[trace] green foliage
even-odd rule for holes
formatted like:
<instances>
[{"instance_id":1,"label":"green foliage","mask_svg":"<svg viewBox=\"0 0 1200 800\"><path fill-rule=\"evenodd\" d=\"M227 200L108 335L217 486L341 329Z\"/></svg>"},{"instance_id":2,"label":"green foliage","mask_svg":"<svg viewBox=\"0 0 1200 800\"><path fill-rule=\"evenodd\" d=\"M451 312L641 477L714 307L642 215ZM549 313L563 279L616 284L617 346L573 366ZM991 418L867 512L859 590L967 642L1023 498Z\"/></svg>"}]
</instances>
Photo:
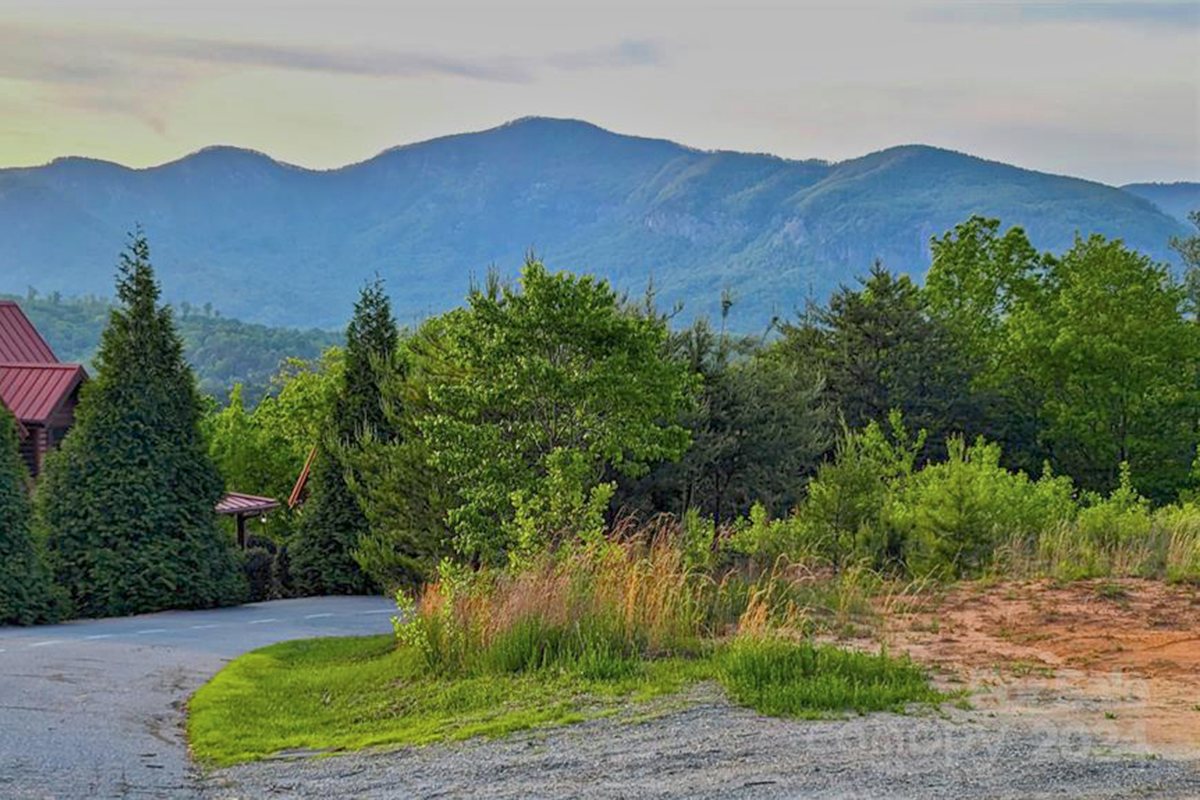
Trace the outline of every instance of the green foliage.
<instances>
[{"instance_id":1,"label":"green foliage","mask_svg":"<svg viewBox=\"0 0 1200 800\"><path fill-rule=\"evenodd\" d=\"M888 431L872 420L862 432L845 430L833 460L822 465L799 511L813 546L836 565L865 560L878 568L901 562L904 555L904 544L889 525L887 515L894 495L912 473L919 453L924 448L925 434L922 430L915 438L905 429L899 412L893 412L888 419Z\"/></svg>"},{"instance_id":2,"label":"green foliage","mask_svg":"<svg viewBox=\"0 0 1200 800\"><path fill-rule=\"evenodd\" d=\"M891 410L899 410L912 428L929 432L931 445L939 449L948 436L967 430L978 430L982 424L981 401L971 389L973 366L944 322L927 311L925 294L905 275L897 277L876 263L857 291L843 287L831 297L827 307L813 307L797 323L782 326L783 338L774 349L782 360L803 365L826 380L822 398L854 430L874 421L883 422Z\"/></svg>"},{"instance_id":3,"label":"green foliage","mask_svg":"<svg viewBox=\"0 0 1200 800\"><path fill-rule=\"evenodd\" d=\"M186 365L170 308L158 304L159 290L150 264L148 242L138 233L120 258L117 288L121 306L112 310L96 361L96 377L84 387L74 429L48 461L38 493L41 521L49 532L48 547L56 581L67 591L77 613L88 616L120 615L172 608L206 607L240 601L245 589L230 539L219 530L213 508L222 495L222 479L206 452L200 431L201 405L192 373Z\"/></svg>"},{"instance_id":4,"label":"green foliage","mask_svg":"<svg viewBox=\"0 0 1200 800\"><path fill-rule=\"evenodd\" d=\"M1000 447L980 441L968 447L960 437L948 442L948 460L928 466L913 475L897 493L888 512L889 521L904 542L905 560L911 572L921 575L940 574L946 577L977 576L992 564L995 551L1008 536L1031 540L1073 518L1076 509L1071 480L1047 475L1038 481L1031 481L1024 473L1008 471L1000 465Z\"/></svg>"},{"instance_id":5,"label":"green foliage","mask_svg":"<svg viewBox=\"0 0 1200 800\"><path fill-rule=\"evenodd\" d=\"M553 543L567 541L595 542L603 538L607 512L616 484L609 482L590 485L593 467L582 452L560 449L550 453L546 460L546 475L535 491L517 489L511 496L513 511L512 529L515 535L515 544L509 555L517 559L533 557Z\"/></svg>"},{"instance_id":6,"label":"green foliage","mask_svg":"<svg viewBox=\"0 0 1200 800\"><path fill-rule=\"evenodd\" d=\"M1016 227L1001 236L997 221L975 218L933 243L934 256L926 289L933 313L947 325L976 367L975 390L992 396L992 407L982 433L998 440L1014 464L1031 470L1048 459L1057 472L1071 476L1084 490L1107 491L1117 486L1119 463L1129 461L1140 490L1159 502L1170 500L1183 486L1198 437L1195 415L1200 357L1200 328L1187 320L1187 291L1165 267L1104 237L1079 238L1062 258L1038 254Z\"/></svg>"},{"instance_id":7,"label":"green foliage","mask_svg":"<svg viewBox=\"0 0 1200 800\"><path fill-rule=\"evenodd\" d=\"M29 478L18 452L18 440L15 420L0 402L0 625L20 624L24 625L54 621L61 611L58 597L52 588L49 571L32 533Z\"/></svg>"},{"instance_id":8,"label":"green foliage","mask_svg":"<svg viewBox=\"0 0 1200 800\"><path fill-rule=\"evenodd\" d=\"M660 462L643 479L625 482L617 495L619 504L649 514L665 510L679 515L695 508L719 525L746 513L755 501L781 514L798 501L808 476L829 442L828 414L820 402L821 379L811 370L763 351L758 342L713 331L706 319L671 337L672 354L702 379L698 401L685 407L678 421L690 433L691 445L680 460Z\"/></svg>"},{"instance_id":9,"label":"green foliage","mask_svg":"<svg viewBox=\"0 0 1200 800\"><path fill-rule=\"evenodd\" d=\"M910 704L939 702L943 696L930 686L924 671L907 657L893 659L883 650L875 655L807 642L795 642L773 637L757 638L741 637L728 646L718 656L720 678L733 700L768 715L815 718L850 709L861 714L878 711L903 712Z\"/></svg>"},{"instance_id":10,"label":"green foliage","mask_svg":"<svg viewBox=\"0 0 1200 800\"><path fill-rule=\"evenodd\" d=\"M430 463L444 479L453 498L446 517L461 554L490 563L503 562L523 539L535 538L553 544L580 531L553 529L569 516L567 507L543 495L553 468L555 489L574 499L580 512L598 507L603 497L594 491L612 475L643 475L649 463L679 457L687 446L687 433L674 421L694 385L685 365L666 357L667 330L662 320L624 307L607 283L563 273L554 274L532 260L524 269L519 288L493 286L472 292L467 306L425 325L413 344L415 380L425 388L428 406L418 410L414 423L426 445ZM523 507L522 521L517 523L517 505Z\"/></svg>"},{"instance_id":11,"label":"green foliage","mask_svg":"<svg viewBox=\"0 0 1200 800\"><path fill-rule=\"evenodd\" d=\"M325 349L341 342L338 334L318 329L298 330L253 324L223 317L210 309L196 308L185 302L178 305L177 327L184 344L184 358L195 371L200 392L222 399L235 385L242 385L247 403L252 406L270 391L271 377L286 358L315 359ZM44 296L30 294L19 298L22 308L62 360L87 364L94 358L112 306L108 299L93 297L63 298L58 292Z\"/></svg>"},{"instance_id":12,"label":"green foliage","mask_svg":"<svg viewBox=\"0 0 1200 800\"><path fill-rule=\"evenodd\" d=\"M783 558L796 564L819 560L827 555L827 550L813 540L810 527L799 517L794 515L783 519L771 519L765 507L759 503L750 508L749 516L734 525L733 532L722 542L723 550L752 558L763 564L771 565Z\"/></svg>"},{"instance_id":13,"label":"green foliage","mask_svg":"<svg viewBox=\"0 0 1200 800\"><path fill-rule=\"evenodd\" d=\"M316 440L317 453L308 483L309 494L289 546L291 574L297 590L305 594L326 594L363 593L372 585L355 555L369 529L369 520L352 488L354 456L363 440L390 442L397 436L385 413L382 384L396 367L398 332L389 301L379 280L363 288L347 331L342 380L327 419L327 432Z\"/></svg>"},{"instance_id":14,"label":"green foliage","mask_svg":"<svg viewBox=\"0 0 1200 800\"><path fill-rule=\"evenodd\" d=\"M346 482L343 464L324 451L319 451L309 477L309 496L300 512L296 531L289 542L290 571L295 592L302 595L347 594L363 594L371 588L371 583L352 556L368 524Z\"/></svg>"},{"instance_id":15,"label":"green foliage","mask_svg":"<svg viewBox=\"0 0 1200 800\"><path fill-rule=\"evenodd\" d=\"M1081 240L1051 267L1038 301L1016 309L1010 323L1012 352L1040 399L1041 440L1056 470L1072 476L1084 489L1106 491L1118 485L1118 465L1128 461L1140 491L1161 502L1172 499L1184 484L1198 440L1195 410L1200 403L1197 375L1200 368L1200 328L1183 318L1185 292L1163 267L1115 242L1095 236Z\"/></svg>"}]
</instances>

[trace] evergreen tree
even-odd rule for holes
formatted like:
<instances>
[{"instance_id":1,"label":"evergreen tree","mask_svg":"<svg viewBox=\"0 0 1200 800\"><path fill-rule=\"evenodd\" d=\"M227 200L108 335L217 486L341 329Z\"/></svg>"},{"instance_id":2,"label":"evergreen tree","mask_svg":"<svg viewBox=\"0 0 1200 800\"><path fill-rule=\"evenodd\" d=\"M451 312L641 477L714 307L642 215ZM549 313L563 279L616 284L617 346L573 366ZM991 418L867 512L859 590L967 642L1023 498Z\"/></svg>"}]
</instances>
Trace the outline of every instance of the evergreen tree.
<instances>
[{"instance_id":1,"label":"evergreen tree","mask_svg":"<svg viewBox=\"0 0 1200 800\"><path fill-rule=\"evenodd\" d=\"M385 414L380 383L394 366L399 335L382 282L377 280L363 288L347 330L342 384L333 408L327 436L318 443L318 452L308 484L310 493L289 550L291 570L296 589L303 594L350 594L368 591L372 585L353 556L370 527L367 518L349 484L354 455L363 440L390 442L396 435Z\"/></svg>"},{"instance_id":2,"label":"evergreen tree","mask_svg":"<svg viewBox=\"0 0 1200 800\"><path fill-rule=\"evenodd\" d=\"M0 403L0 625L15 624L31 624L53 620L58 610L47 569L31 535L31 510L28 492L28 476L18 452L18 442L15 420L4 405Z\"/></svg>"},{"instance_id":3,"label":"evergreen tree","mask_svg":"<svg viewBox=\"0 0 1200 800\"><path fill-rule=\"evenodd\" d=\"M939 455L948 435L965 432L972 435L984 429L979 400L971 390L972 371L946 325L929 313L922 291L906 276L893 274L876 263L858 289L843 287L833 295L826 308L815 308L797 323L783 326L784 337L776 349L782 359L814 370L825 377L824 399L850 429L863 429L870 421L885 422L893 409L901 412L907 424L915 430L927 430L932 455Z\"/></svg>"},{"instance_id":4,"label":"evergreen tree","mask_svg":"<svg viewBox=\"0 0 1200 800\"><path fill-rule=\"evenodd\" d=\"M160 291L151 266L148 242L139 230L132 238L118 265L117 295L121 304L111 312L96 361L97 376L84 387L74 428L48 462L39 494L41 517L49 533L48 546L56 580L66 589L78 613L89 616L133 614L171 608L211 607L241 600L245 586L230 538L221 533L213 510L223 491L221 476L208 456L199 428L202 408L192 371L186 364L170 307L159 303Z\"/></svg>"}]
</instances>

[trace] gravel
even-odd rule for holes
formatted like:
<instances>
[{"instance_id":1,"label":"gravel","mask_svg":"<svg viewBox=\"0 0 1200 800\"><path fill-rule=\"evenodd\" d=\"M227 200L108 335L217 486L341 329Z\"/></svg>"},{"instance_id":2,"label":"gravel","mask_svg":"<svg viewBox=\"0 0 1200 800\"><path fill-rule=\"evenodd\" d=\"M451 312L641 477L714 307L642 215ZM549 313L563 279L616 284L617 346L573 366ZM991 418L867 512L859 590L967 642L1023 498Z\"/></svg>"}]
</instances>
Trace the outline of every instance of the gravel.
<instances>
[{"instance_id":1,"label":"gravel","mask_svg":"<svg viewBox=\"0 0 1200 800\"><path fill-rule=\"evenodd\" d=\"M715 686L698 686L681 706L638 718L595 720L568 727L531 732L501 739L314 758L276 759L213 772L204 777L202 795L207 800L356 797L365 798L816 798L1200 798L1200 760L1158 758L1126 752L1087 734L1060 729L1042 720L955 710L906 716L885 714L813 722L766 718L727 703Z\"/></svg>"},{"instance_id":2,"label":"gravel","mask_svg":"<svg viewBox=\"0 0 1200 800\"><path fill-rule=\"evenodd\" d=\"M187 755L184 733L184 706L189 695L235 655L276 641L327 635L358 635L389 632L394 605L381 596L284 600L209 611L172 612L102 620L82 620L59 625L24 628L0 628L0 800L107 800L111 798L150 798L176 800L198 797L199 783Z\"/></svg>"}]
</instances>

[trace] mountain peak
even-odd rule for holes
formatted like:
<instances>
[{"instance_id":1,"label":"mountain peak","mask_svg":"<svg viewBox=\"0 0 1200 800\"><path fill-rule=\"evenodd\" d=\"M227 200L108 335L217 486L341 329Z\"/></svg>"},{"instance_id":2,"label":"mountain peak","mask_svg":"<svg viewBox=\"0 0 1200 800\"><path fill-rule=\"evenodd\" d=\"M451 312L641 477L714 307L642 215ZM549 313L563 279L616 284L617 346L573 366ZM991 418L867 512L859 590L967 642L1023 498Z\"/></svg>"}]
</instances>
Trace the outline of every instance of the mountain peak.
<instances>
[{"instance_id":1,"label":"mountain peak","mask_svg":"<svg viewBox=\"0 0 1200 800\"><path fill-rule=\"evenodd\" d=\"M716 312L714 297L726 286L738 287L740 324L757 327L756 315L785 314L866 271L875 259L918 276L928 263L930 238L978 213L1024 227L1037 247L1055 252L1071 246L1078 231L1117 237L1157 259L1171 259L1167 242L1188 228L1131 193L1077 179L1051 176L926 145L904 145L838 164L793 161L764 155L691 149L669 141L626 136L580 120L528 116L488 130L413 143L347 169L323 171L285 168L261 152L228 146L209 147L175 163L148 170L96 167L84 160L0 174L0 289L107 293L112 263L125 231L138 220L146 222L166 294L192 303L217 302L229 313L258 322L334 326L344 322L359 283L377 273L391 282L399 315L407 321L461 302L471 275L494 265L511 275L532 247L555 267L592 272L636 292L652 272L663 303L687 302L687 316Z\"/></svg>"}]
</instances>

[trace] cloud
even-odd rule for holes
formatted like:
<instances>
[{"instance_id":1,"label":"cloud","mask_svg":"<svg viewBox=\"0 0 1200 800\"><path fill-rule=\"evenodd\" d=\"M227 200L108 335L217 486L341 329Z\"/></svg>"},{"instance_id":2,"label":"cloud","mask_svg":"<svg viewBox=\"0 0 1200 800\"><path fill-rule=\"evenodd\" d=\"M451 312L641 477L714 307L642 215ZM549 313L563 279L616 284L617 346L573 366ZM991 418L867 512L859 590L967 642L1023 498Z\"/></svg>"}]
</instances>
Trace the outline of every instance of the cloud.
<instances>
[{"instance_id":1,"label":"cloud","mask_svg":"<svg viewBox=\"0 0 1200 800\"><path fill-rule=\"evenodd\" d=\"M1148 27L1169 31L1193 33L1200 28L1200 4L1187 0L1180 2L1094 2L1080 0L1076 2L1026 2L941 3L916 9L912 16L917 20L930 21L1010 24L1014 25L1044 23L1107 23Z\"/></svg>"},{"instance_id":2,"label":"cloud","mask_svg":"<svg viewBox=\"0 0 1200 800\"><path fill-rule=\"evenodd\" d=\"M346 49L279 45L266 43L112 33L57 33L0 25L0 76L49 83L102 83L132 72L144 72L146 57L173 63L178 67L260 67L334 74L389 78L412 78L442 76L505 83L531 83L545 69L572 70L614 69L657 65L663 59L657 43L629 39L612 46L539 56L458 57L439 53L378 49Z\"/></svg>"},{"instance_id":3,"label":"cloud","mask_svg":"<svg viewBox=\"0 0 1200 800\"><path fill-rule=\"evenodd\" d=\"M504 84L530 84L547 72L623 69L654 66L662 62L662 51L656 43L631 39L607 46L539 55L464 57L429 51L282 45L272 43L198 38L183 36L156 36L114 31L59 31L0 24L0 77L19 80L41 87L46 102L87 112L133 117L162 134L170 104L186 92L195 79L250 68L390 79L413 79L443 77Z\"/></svg>"}]
</instances>

